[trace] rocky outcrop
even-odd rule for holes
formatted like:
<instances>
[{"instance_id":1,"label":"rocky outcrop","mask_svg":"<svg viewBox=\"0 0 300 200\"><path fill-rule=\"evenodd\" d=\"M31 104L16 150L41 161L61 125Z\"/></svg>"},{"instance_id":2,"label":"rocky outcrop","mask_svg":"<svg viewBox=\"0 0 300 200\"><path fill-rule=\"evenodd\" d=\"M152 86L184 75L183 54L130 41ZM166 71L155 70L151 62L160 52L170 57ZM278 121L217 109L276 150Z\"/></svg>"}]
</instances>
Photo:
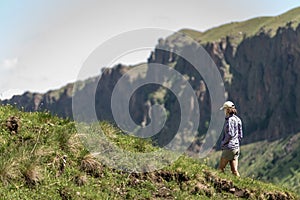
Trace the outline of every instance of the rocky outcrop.
<instances>
[{"instance_id":1,"label":"rocky outcrop","mask_svg":"<svg viewBox=\"0 0 300 200\"><path fill-rule=\"evenodd\" d=\"M288 25L279 28L274 36L270 36L268 32L261 31L256 35L245 39L237 45L231 44L229 37L216 42L207 43L203 46L214 61L218 68L224 80L226 91L225 95L236 103L239 113L244 123L244 130L245 138L244 143L248 143L264 139L273 140L292 134L297 133L300 129L300 86L299 82L300 70L300 25L295 29ZM210 118L210 110L209 91L207 91L202 78L192 66L182 58L178 57L174 68L182 74L188 75L190 82L198 96L201 115L199 131L200 129L200 133L205 131L206 125ZM199 47L195 43L185 44L184 48L188 48L191 53L196 52ZM172 98L166 101L166 107L172 107ZM150 59L153 62L160 62L161 60ZM171 43L168 40L165 45ZM160 41L161 46L164 41ZM163 64L173 64L171 62ZM152 55L157 54L155 51Z\"/></svg>"},{"instance_id":2,"label":"rocky outcrop","mask_svg":"<svg viewBox=\"0 0 300 200\"><path fill-rule=\"evenodd\" d=\"M240 113L244 120L246 134L251 134L251 138L247 140L277 139L287 134L294 133L300 130L300 92L300 86L299 82L300 76L300 26L295 30L290 27L279 28L275 36L271 37L264 33L244 40L238 47L234 55L229 53L224 57L230 66L230 70L233 77L231 85L228 88L229 97L235 101L239 107Z\"/></svg>"},{"instance_id":3,"label":"rocky outcrop","mask_svg":"<svg viewBox=\"0 0 300 200\"><path fill-rule=\"evenodd\" d=\"M9 104L14 105L20 109L26 111L26 112L39 111L48 111L61 117L68 118L72 115L72 110L71 112L72 104L72 96L73 84L68 84L68 85L58 90L56 90L50 91L44 94L27 92L22 95L16 95L11 98L12 99L2 101L1 104Z\"/></svg>"},{"instance_id":4,"label":"rocky outcrop","mask_svg":"<svg viewBox=\"0 0 300 200\"><path fill-rule=\"evenodd\" d=\"M279 28L274 36L270 36L267 32L262 31L254 36L246 38L237 45L231 43L229 37L202 45L214 61L222 76L225 84L226 92L225 96L234 101L244 124L245 143L266 139L272 140L300 131L300 76L300 25L297 29L288 26ZM160 40L156 50L149 56L148 63L159 63L172 66L179 72L186 75L197 95L200 108L200 124L199 129L200 133L204 133L210 120L210 105L209 92L206 87L205 82L190 64L172 52L174 48L196 52L200 45L176 38L172 40ZM131 115L135 122L144 126L150 123L149 110L152 105L160 101L171 114L166 124L169 130L176 130L180 119L178 115L180 108L175 96L158 85L148 85L137 90L133 95L129 106ZM15 104L26 111L32 111L47 110L58 116L72 118L72 99L73 83L57 91L50 91L45 94L33 94L28 92L20 96L14 96L12 99L0 102L4 104ZM96 107L98 120L104 120L113 121L110 102L113 88L122 75L128 71L129 67L117 64L113 69L104 69L96 91ZM77 92L87 96L93 91L89 88L98 79L94 78L84 83L81 90ZM158 46L162 46L170 51L161 50ZM152 76L161 71L157 70L154 74L146 74ZM157 97L159 93L164 94Z\"/></svg>"}]
</instances>

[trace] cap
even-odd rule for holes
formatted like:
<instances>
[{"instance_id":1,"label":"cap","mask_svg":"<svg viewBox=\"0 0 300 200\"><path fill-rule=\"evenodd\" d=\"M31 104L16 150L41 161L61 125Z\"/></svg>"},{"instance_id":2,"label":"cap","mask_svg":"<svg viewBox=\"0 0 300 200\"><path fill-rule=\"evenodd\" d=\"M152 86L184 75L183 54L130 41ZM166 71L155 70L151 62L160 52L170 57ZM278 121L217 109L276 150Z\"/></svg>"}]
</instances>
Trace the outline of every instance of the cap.
<instances>
[{"instance_id":1,"label":"cap","mask_svg":"<svg viewBox=\"0 0 300 200\"><path fill-rule=\"evenodd\" d=\"M234 108L235 107L234 103L230 101L226 101L220 109L220 110L224 110L226 108Z\"/></svg>"}]
</instances>

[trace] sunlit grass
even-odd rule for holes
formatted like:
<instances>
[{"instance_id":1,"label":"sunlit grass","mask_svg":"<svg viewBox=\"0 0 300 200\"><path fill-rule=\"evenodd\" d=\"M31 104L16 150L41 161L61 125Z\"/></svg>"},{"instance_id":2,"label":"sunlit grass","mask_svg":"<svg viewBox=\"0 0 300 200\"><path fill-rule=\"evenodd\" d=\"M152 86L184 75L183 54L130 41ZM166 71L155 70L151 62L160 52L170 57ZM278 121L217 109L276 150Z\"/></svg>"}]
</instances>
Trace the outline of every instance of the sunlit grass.
<instances>
[{"instance_id":1,"label":"sunlit grass","mask_svg":"<svg viewBox=\"0 0 300 200\"><path fill-rule=\"evenodd\" d=\"M0 164L0 192L3 199L125 199L176 199L229 199L238 198L236 194L216 186L221 183L223 179L227 182L232 182L232 187L243 190L247 188L254 198L260 196L267 197L268 193L275 194L280 193L293 194L286 190L279 187L252 179L246 178L237 179L229 174L221 174L214 169L208 167L204 162L182 155L173 163L169 163L164 168L150 172L138 173L128 173L107 166L99 160L84 147L80 136L77 132L74 122L52 116L48 113L25 113L17 110L10 106L0 106L0 113L1 126L0 133L0 149L1 153ZM125 134L113 125L106 122L102 122L94 126L95 130L100 127L108 139L120 148L133 152L149 152L158 151L158 147L153 146L151 140L139 138ZM13 135L6 129L4 121L10 116L18 116L21 125L18 134Z\"/></svg>"}]
</instances>

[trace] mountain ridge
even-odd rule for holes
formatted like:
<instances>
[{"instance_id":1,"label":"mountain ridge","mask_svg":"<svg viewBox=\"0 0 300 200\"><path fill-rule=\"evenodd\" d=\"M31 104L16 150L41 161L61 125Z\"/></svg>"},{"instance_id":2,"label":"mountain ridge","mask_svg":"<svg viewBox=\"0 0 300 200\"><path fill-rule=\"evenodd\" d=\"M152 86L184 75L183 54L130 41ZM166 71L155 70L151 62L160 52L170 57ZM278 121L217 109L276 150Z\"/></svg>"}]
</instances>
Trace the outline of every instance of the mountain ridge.
<instances>
[{"instance_id":1,"label":"mountain ridge","mask_svg":"<svg viewBox=\"0 0 300 200\"><path fill-rule=\"evenodd\" d=\"M189 29L182 29L178 31L184 33L185 33L197 41L203 44L209 42L213 42L229 36L233 38L231 41L233 43L240 43L242 39L256 35L263 31L267 32L271 36L275 36L277 28L288 25L294 28L296 28L300 22L300 17L299 15L300 11L300 7L289 10L282 14L276 16L272 16L260 17L253 18L239 22L233 22L218 26L207 30L203 32L198 32L197 30Z\"/></svg>"},{"instance_id":2,"label":"mountain ridge","mask_svg":"<svg viewBox=\"0 0 300 200\"><path fill-rule=\"evenodd\" d=\"M202 46L209 54L216 64L221 74L224 81L228 98L231 98L240 106L242 117L246 118L246 131L250 133L268 128L270 120L274 112L276 101L282 101L277 94L284 96L283 90L289 92L288 103L283 103L283 108L289 109L287 115L293 116L297 120L300 115L300 109L297 103L298 95L297 82L299 74L298 59L299 48L297 48L297 43L300 39L297 35L300 30L299 22L298 27L294 28L290 25L280 27L276 30L276 34L272 36L268 33L263 31L256 35L245 38L237 46L231 42L229 36L218 41L209 42ZM26 92L24 95L17 95L8 100L1 101L2 104L10 104L15 105L26 111L47 110L62 117L72 118L72 99L73 85L72 83L57 90L51 90L44 94ZM110 105L110 98L113 87L120 77L131 68L120 64L111 69L104 69L101 75L101 82L104 86L99 93L101 103L96 102L96 106L102 107L99 112L100 120L113 120L111 112L107 106ZM172 66L178 71L183 74L187 74L192 79L194 71L190 70L191 67L179 58L173 56L171 61L170 53L161 51L157 49L149 56L148 63L155 62ZM147 116L147 110L145 107L145 94L140 93L136 95L133 99L137 99L135 103L137 110L132 112L136 122L141 123ZM185 35L178 39L173 35L159 41L159 45L163 45L168 49L172 49L174 45L180 48L192 48L193 44L184 42L186 41ZM201 93L201 97L204 102L200 103L201 109L210 112L205 107L209 107L208 96L205 86L200 87L201 77L198 77L192 84L195 90ZM274 107L269 110L262 107L263 113L255 115L257 119L249 114L253 112L255 101L262 102L262 98L269 101L276 97L275 102L270 104ZM272 18L268 18L268 21L276 21L277 18L283 18L289 22L293 20L286 18L297 16L300 21L299 7L284 14ZM298 130L289 125L285 128L274 131L268 130L274 133L275 139L279 136L279 131L292 133ZM206 116L205 112L202 112L202 131L205 131L204 123L210 119ZM258 132L254 138L261 139L273 136L265 134L260 137ZM250 21L255 21L263 18L256 18L241 22L236 23L244 25ZM82 87L88 87L89 81L82 82ZM157 88L153 88L147 91L154 94ZM276 89L282 83L286 85ZM286 75L281 78L279 77L281 73ZM161 101L166 97L160 95ZM272 98L266 94L271 92ZM208 31L218 30L220 27ZM90 83L96 80L91 78ZM248 110L242 106L247 105ZM252 79L247 78L250 74ZM137 112L144 109L142 113ZM252 142L248 137L248 142ZM286 65L284 70L282 66ZM256 74L260 74L258 78ZM240 78L244 76L244 80ZM150 101L158 101L154 99ZM248 79L249 82L244 82ZM282 113L283 116L287 114Z\"/></svg>"}]
</instances>

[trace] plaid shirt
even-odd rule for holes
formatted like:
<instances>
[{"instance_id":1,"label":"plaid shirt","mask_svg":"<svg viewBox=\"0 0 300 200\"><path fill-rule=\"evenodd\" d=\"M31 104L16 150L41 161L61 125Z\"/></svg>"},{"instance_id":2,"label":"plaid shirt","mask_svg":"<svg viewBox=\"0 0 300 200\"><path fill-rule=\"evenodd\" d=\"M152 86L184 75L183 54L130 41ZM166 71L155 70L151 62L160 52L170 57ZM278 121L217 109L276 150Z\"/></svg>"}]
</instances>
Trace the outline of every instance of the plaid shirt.
<instances>
[{"instance_id":1,"label":"plaid shirt","mask_svg":"<svg viewBox=\"0 0 300 200\"><path fill-rule=\"evenodd\" d=\"M226 122L225 123L223 138L221 143L221 147L223 150L226 149L232 150L234 149L238 149L242 138L243 137L242 126L242 122L240 119L240 118L233 114L225 118Z\"/></svg>"}]
</instances>

